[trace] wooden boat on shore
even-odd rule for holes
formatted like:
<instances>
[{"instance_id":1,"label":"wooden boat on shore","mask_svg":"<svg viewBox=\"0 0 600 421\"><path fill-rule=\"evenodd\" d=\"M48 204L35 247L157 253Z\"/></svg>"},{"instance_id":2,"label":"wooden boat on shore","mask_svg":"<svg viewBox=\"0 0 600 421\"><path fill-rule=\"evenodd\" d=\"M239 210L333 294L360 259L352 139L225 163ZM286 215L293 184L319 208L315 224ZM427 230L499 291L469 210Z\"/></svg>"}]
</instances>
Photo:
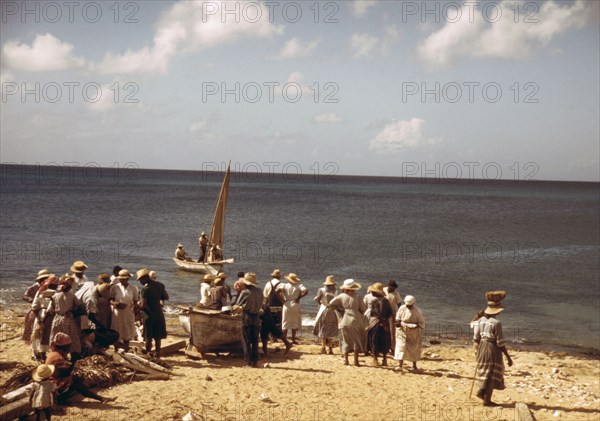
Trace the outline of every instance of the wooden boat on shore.
<instances>
[{"instance_id":1,"label":"wooden boat on shore","mask_svg":"<svg viewBox=\"0 0 600 421\"><path fill-rule=\"evenodd\" d=\"M229 188L230 170L230 161L227 168L216 204L210 235L203 261L183 260L173 257L173 260L178 267L184 270L200 273L215 275L222 270L223 265L235 262L233 258L223 259L224 250L223 246L224 242L224 238L225 216L227 204ZM217 254L213 253L213 248L218 250Z\"/></svg>"},{"instance_id":2,"label":"wooden boat on shore","mask_svg":"<svg viewBox=\"0 0 600 421\"><path fill-rule=\"evenodd\" d=\"M179 306L183 311L179 319L189 317L189 322L190 344L194 346L201 354L209 353L230 352L243 353L242 323L242 319L241 315L233 315L224 313L219 310L204 309L196 307L187 307Z\"/></svg>"}]
</instances>

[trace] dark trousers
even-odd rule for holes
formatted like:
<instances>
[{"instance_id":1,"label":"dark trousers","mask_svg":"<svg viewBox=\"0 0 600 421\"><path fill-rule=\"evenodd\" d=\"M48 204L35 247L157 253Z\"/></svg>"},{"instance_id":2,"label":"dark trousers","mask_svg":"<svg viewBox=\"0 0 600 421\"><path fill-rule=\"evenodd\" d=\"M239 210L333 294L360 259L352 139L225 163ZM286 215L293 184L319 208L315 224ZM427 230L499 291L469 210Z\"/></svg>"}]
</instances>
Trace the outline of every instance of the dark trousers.
<instances>
[{"instance_id":1,"label":"dark trousers","mask_svg":"<svg viewBox=\"0 0 600 421\"><path fill-rule=\"evenodd\" d=\"M261 325L259 316L258 314L244 313L243 336L245 344L245 353L249 365L255 365L258 361L258 342Z\"/></svg>"},{"instance_id":2,"label":"dark trousers","mask_svg":"<svg viewBox=\"0 0 600 421\"><path fill-rule=\"evenodd\" d=\"M41 417L42 411L45 415L45 417L47 421L51 421L52 412L51 407L47 407L45 408L36 408L34 409L35 415L35 420L37 421L41 421Z\"/></svg>"}]
</instances>

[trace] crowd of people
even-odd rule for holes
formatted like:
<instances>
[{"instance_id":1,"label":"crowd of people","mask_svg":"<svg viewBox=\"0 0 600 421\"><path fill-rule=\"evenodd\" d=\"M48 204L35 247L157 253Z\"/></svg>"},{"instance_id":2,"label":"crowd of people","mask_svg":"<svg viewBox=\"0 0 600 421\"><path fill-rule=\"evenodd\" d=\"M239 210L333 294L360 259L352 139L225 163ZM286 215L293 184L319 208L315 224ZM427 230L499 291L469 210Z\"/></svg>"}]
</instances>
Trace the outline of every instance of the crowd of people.
<instances>
[{"instance_id":1,"label":"crowd of people","mask_svg":"<svg viewBox=\"0 0 600 421\"><path fill-rule=\"evenodd\" d=\"M69 272L59 278L45 269L39 271L35 283L26 290L23 298L32 305L26 316L23 339L31 345L32 358L46 365L38 374L43 381L46 374L59 388L59 397L65 398L75 391L101 401L107 400L86 389L70 372L78 359L98 346L128 349L131 341L143 332L146 353L151 357L160 358L161 342L168 335L162 306L169 297L163 284L157 281L156 273L146 268L136 271L136 278L142 289L130 282L133 275L126 269L116 266L112 274L100 273L95 284L84 275L88 268L84 261L73 262ZM413 371L418 372L417 363L420 359L425 321L413 295L400 296L395 280L389 280L386 286L379 282L369 285L363 298L359 294L362 285L352 279L347 279L338 287L334 276L328 275L314 298L319 307L312 333L320 339L321 353L333 354L336 340L346 365L350 365L349 356L353 354L353 364L359 366L359 354L370 356L374 367L388 366L388 354L398 361L397 371L403 371L403 361L411 361ZM232 289L227 283L227 275L223 272L202 277L198 307L242 316L242 334L248 366L258 367L260 339L263 355L267 355L269 338L283 341L286 355L298 339L297 334L302 325L301 300L310 293L296 273L290 273L282 278L279 268L271 272L271 278L262 288L258 285L255 272L239 272ZM494 389L503 389L503 353L512 365L504 344L501 323L494 317L503 310L501 302L505 295L501 290L486 293L489 307L473 320L477 359L478 396L487 405L492 405L491 397ZM70 353L70 362L66 363L66 354Z\"/></svg>"},{"instance_id":2,"label":"crowd of people","mask_svg":"<svg viewBox=\"0 0 600 421\"><path fill-rule=\"evenodd\" d=\"M141 336L145 342L145 351L151 358L160 358L161 340L167 337L166 326L162 305L169 297L163 284L157 280L156 273L144 267L136 272L139 287L129 282L133 276L129 271L118 266L114 267L112 276L107 273L101 273L95 282L89 280L85 273L88 267L83 261L76 261L70 268L69 272L59 277L45 269L39 270L34 284L27 288L23 299L32 305L26 316L22 339L31 346L32 359L40 363L33 375L35 392L31 395L32 404L38 418L43 412L48 420L51 415L47 411L54 400L52 396L56 393L56 402L65 403L75 392L102 402L110 402L114 398L105 398L86 388L81 380L71 373L80 358L97 353L99 348L104 349L112 346L128 350L130 340ZM53 383L54 387L48 386L47 382Z\"/></svg>"}]
</instances>

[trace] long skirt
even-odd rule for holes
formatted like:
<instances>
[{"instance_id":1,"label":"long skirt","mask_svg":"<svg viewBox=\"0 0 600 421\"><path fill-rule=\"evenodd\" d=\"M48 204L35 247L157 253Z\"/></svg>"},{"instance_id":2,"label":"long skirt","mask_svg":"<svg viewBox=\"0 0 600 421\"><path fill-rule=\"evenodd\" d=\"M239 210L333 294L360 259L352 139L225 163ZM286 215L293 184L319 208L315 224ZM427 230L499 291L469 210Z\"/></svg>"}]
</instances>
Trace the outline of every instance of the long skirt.
<instances>
[{"instance_id":1,"label":"long skirt","mask_svg":"<svg viewBox=\"0 0 600 421\"><path fill-rule=\"evenodd\" d=\"M111 322L111 328L119 333L119 341L128 341L137 338L137 331L135 325L135 317L132 306L129 306L123 309L114 309Z\"/></svg>"},{"instance_id":2,"label":"long skirt","mask_svg":"<svg viewBox=\"0 0 600 421\"><path fill-rule=\"evenodd\" d=\"M53 319L54 319L54 314L47 314L43 322L42 323L38 322L37 318L34 320L33 331L31 339L32 352L36 354L48 352L49 348L49 344Z\"/></svg>"},{"instance_id":3,"label":"long skirt","mask_svg":"<svg viewBox=\"0 0 600 421\"><path fill-rule=\"evenodd\" d=\"M375 320L371 319L371 322L367 331L367 351L374 353L379 353L386 354L390 347L391 338L390 337L388 321L386 320L379 322L376 318Z\"/></svg>"},{"instance_id":4,"label":"long skirt","mask_svg":"<svg viewBox=\"0 0 600 421\"><path fill-rule=\"evenodd\" d=\"M22 339L25 343L30 344L32 332L33 332L33 326L35 318L35 313L30 309L26 314L24 322L24 328L23 332Z\"/></svg>"},{"instance_id":5,"label":"long skirt","mask_svg":"<svg viewBox=\"0 0 600 421\"><path fill-rule=\"evenodd\" d=\"M301 329L301 309L300 304L292 301L289 301L284 304L283 308L282 319L282 330L295 329Z\"/></svg>"},{"instance_id":6,"label":"long skirt","mask_svg":"<svg viewBox=\"0 0 600 421\"><path fill-rule=\"evenodd\" d=\"M348 309L346 309L339 326L340 349L342 353L359 352L364 352L366 349L366 335L364 317L359 311Z\"/></svg>"},{"instance_id":7,"label":"long skirt","mask_svg":"<svg viewBox=\"0 0 600 421\"><path fill-rule=\"evenodd\" d=\"M331 310L322 305L320 306L324 309L320 309L315 322L315 326L313 330L314 335L320 338L335 338L339 335L338 324L338 319L336 314L334 310Z\"/></svg>"},{"instance_id":8,"label":"long skirt","mask_svg":"<svg viewBox=\"0 0 600 421\"><path fill-rule=\"evenodd\" d=\"M404 360L414 362L421 360L422 336L422 329L418 328L396 328L396 343L394 359L397 360Z\"/></svg>"},{"instance_id":9,"label":"long skirt","mask_svg":"<svg viewBox=\"0 0 600 421\"><path fill-rule=\"evenodd\" d=\"M71 352L79 353L82 349L81 338L81 331L79 323L76 323L70 313L66 315L55 314L52 323L50 338L50 342L59 331L66 334L71 338Z\"/></svg>"},{"instance_id":10,"label":"long skirt","mask_svg":"<svg viewBox=\"0 0 600 421\"><path fill-rule=\"evenodd\" d=\"M482 340L479 345L477 355L476 376L478 383L480 389L485 389L487 381L491 380L493 383L493 389L501 390L505 389L504 378L504 366L502 353L495 343Z\"/></svg>"}]
</instances>

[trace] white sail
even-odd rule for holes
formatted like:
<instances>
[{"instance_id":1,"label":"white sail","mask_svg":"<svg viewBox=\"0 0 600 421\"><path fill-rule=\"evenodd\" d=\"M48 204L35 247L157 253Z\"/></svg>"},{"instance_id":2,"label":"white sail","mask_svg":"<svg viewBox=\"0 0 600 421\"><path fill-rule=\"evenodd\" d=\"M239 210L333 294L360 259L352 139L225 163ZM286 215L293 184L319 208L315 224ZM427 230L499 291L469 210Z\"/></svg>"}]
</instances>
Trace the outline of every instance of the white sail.
<instances>
[{"instance_id":1,"label":"white sail","mask_svg":"<svg viewBox=\"0 0 600 421\"><path fill-rule=\"evenodd\" d=\"M228 198L230 173L230 161L229 161L221 189L216 203L215 212L210 234L206 260L208 262L223 261L223 248L224 238L225 216ZM217 246L220 250L220 256L214 254L212 250L213 246Z\"/></svg>"}]
</instances>

